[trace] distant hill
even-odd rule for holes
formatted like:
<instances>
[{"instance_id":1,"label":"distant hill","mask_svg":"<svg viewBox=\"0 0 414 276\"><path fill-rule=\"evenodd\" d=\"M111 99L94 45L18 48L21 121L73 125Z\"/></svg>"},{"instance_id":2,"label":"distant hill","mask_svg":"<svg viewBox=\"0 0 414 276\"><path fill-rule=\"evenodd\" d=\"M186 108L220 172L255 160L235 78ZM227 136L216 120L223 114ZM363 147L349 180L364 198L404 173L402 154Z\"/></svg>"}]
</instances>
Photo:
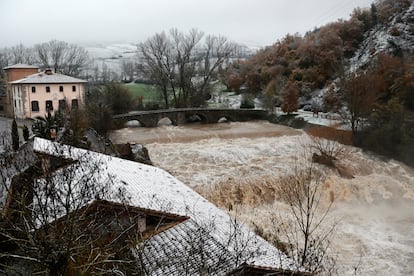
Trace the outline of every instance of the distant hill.
<instances>
[{"instance_id":1,"label":"distant hill","mask_svg":"<svg viewBox=\"0 0 414 276\"><path fill-rule=\"evenodd\" d=\"M87 70L92 74L95 68L97 67L99 71L102 71L104 66L109 70L119 75L123 74L122 73L122 62L135 62L137 58L138 51L137 50L137 45L130 43L116 43L112 44L102 44L86 45L85 48L88 52L91 60Z\"/></svg>"}]
</instances>

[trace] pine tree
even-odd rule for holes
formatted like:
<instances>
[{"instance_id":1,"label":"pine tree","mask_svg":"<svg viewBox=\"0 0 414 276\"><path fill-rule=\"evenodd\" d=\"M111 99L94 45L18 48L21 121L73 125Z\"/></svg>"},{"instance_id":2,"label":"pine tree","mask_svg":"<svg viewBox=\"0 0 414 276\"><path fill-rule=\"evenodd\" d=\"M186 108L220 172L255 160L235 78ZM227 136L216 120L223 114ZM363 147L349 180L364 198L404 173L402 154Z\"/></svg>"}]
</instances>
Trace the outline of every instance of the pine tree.
<instances>
[{"instance_id":1,"label":"pine tree","mask_svg":"<svg viewBox=\"0 0 414 276\"><path fill-rule=\"evenodd\" d=\"M11 131L12 139L13 148L16 152L19 148L19 137L17 125L16 120L13 120L12 127L12 133Z\"/></svg>"},{"instance_id":2,"label":"pine tree","mask_svg":"<svg viewBox=\"0 0 414 276\"><path fill-rule=\"evenodd\" d=\"M25 125L23 127L23 137L25 141L28 141L30 135L28 127Z\"/></svg>"},{"instance_id":3,"label":"pine tree","mask_svg":"<svg viewBox=\"0 0 414 276\"><path fill-rule=\"evenodd\" d=\"M377 8L375 4L373 2L371 5L371 15L373 26L375 26L378 22Z\"/></svg>"}]
</instances>

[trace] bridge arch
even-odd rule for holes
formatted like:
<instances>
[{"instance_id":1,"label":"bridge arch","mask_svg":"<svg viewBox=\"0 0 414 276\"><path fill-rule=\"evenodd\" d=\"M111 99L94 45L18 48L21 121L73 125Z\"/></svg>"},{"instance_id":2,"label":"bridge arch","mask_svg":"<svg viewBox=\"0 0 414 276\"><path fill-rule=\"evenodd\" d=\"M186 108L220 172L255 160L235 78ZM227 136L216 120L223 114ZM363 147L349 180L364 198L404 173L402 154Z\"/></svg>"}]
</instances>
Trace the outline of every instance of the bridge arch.
<instances>
[{"instance_id":1,"label":"bridge arch","mask_svg":"<svg viewBox=\"0 0 414 276\"><path fill-rule=\"evenodd\" d=\"M236 121L232 118L233 117L226 114L222 114L220 116L219 114L217 121L215 122L219 123L228 122L232 122Z\"/></svg>"},{"instance_id":2,"label":"bridge arch","mask_svg":"<svg viewBox=\"0 0 414 276\"><path fill-rule=\"evenodd\" d=\"M120 128L124 127L127 121L135 120L139 122L142 127L156 127L161 119L168 117L173 125L183 124L191 122L208 123L217 123L224 120L223 118L228 121L244 121L262 119L267 119L267 112L264 110L252 110L230 109L199 108L177 108L175 109L143 111L136 111L125 114L113 115L114 122L114 126Z\"/></svg>"},{"instance_id":3,"label":"bridge arch","mask_svg":"<svg viewBox=\"0 0 414 276\"><path fill-rule=\"evenodd\" d=\"M141 127L142 125L142 124L139 120L135 119L131 119L133 120L129 120L124 123L124 126L131 127Z\"/></svg>"},{"instance_id":4,"label":"bridge arch","mask_svg":"<svg viewBox=\"0 0 414 276\"><path fill-rule=\"evenodd\" d=\"M185 112L185 122L188 123L208 123L208 118L203 114L195 112L196 113L191 112L187 112L186 114Z\"/></svg>"},{"instance_id":5,"label":"bridge arch","mask_svg":"<svg viewBox=\"0 0 414 276\"><path fill-rule=\"evenodd\" d=\"M174 119L173 119L168 116L159 116L158 119L157 126L164 125L177 125Z\"/></svg>"}]
</instances>

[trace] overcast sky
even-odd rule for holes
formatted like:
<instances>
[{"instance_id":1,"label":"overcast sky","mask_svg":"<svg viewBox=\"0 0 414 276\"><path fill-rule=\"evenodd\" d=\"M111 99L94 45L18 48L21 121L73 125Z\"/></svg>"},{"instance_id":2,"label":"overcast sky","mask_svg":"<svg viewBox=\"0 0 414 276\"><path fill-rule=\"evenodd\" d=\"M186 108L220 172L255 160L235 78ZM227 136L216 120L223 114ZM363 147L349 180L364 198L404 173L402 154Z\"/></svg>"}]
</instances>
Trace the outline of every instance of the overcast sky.
<instances>
[{"instance_id":1,"label":"overcast sky","mask_svg":"<svg viewBox=\"0 0 414 276\"><path fill-rule=\"evenodd\" d=\"M136 43L142 42L151 35L174 27L185 32L193 27L210 34L223 35L236 42L251 46L261 47L272 44L283 37L288 33L292 34L298 32L302 34L309 30L340 18L347 19L354 8L359 7L369 7L373 0L0 0L0 46L12 46L22 42L26 46L55 39L78 44L128 42Z\"/></svg>"}]
</instances>

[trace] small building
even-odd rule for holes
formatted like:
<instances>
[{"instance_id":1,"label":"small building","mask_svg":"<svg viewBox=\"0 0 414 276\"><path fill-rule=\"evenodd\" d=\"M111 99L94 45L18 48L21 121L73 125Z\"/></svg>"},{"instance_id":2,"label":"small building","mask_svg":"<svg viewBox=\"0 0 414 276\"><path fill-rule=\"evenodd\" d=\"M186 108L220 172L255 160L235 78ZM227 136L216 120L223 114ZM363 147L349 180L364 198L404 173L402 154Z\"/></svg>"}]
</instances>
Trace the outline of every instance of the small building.
<instances>
[{"instance_id":1,"label":"small building","mask_svg":"<svg viewBox=\"0 0 414 276\"><path fill-rule=\"evenodd\" d=\"M9 117L13 117L14 112L12 94L10 82L18 80L30 75L34 74L39 72L39 67L33 65L21 64L17 64L3 68L4 72L3 80L4 84L0 92L0 115Z\"/></svg>"},{"instance_id":2,"label":"small building","mask_svg":"<svg viewBox=\"0 0 414 276\"><path fill-rule=\"evenodd\" d=\"M34 118L38 116L44 116L49 112L54 113L60 109L67 108L75 109L83 105L84 101L85 87L86 80L84 80L61 74L52 72L50 69L43 72L37 72L39 67L21 64L16 65L4 68L5 73L6 91L6 100L5 115L11 117L20 118L18 119Z\"/></svg>"}]
</instances>

